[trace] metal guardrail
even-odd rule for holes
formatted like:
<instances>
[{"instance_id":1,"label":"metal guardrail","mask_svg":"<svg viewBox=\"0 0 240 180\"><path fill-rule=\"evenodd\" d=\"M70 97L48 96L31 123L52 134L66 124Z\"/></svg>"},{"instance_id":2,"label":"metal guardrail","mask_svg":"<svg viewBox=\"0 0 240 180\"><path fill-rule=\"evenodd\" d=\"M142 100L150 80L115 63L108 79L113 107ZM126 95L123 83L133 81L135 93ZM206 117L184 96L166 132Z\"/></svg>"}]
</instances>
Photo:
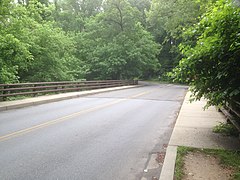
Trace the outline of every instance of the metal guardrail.
<instances>
[{"instance_id":1,"label":"metal guardrail","mask_svg":"<svg viewBox=\"0 0 240 180\"><path fill-rule=\"evenodd\" d=\"M228 105L223 108L219 108L226 117L228 122L229 120L238 130L240 133L240 102L236 101L231 101L233 102L226 104Z\"/></svg>"},{"instance_id":2,"label":"metal guardrail","mask_svg":"<svg viewBox=\"0 0 240 180\"><path fill-rule=\"evenodd\" d=\"M40 94L66 92L76 91L80 91L94 89L106 88L122 86L129 85L137 85L139 81L133 80L105 80L101 81L73 81L51 82L44 82L28 83L6 84L0 84L0 101L5 101L8 97L17 96L33 95L35 96Z\"/></svg>"}]
</instances>

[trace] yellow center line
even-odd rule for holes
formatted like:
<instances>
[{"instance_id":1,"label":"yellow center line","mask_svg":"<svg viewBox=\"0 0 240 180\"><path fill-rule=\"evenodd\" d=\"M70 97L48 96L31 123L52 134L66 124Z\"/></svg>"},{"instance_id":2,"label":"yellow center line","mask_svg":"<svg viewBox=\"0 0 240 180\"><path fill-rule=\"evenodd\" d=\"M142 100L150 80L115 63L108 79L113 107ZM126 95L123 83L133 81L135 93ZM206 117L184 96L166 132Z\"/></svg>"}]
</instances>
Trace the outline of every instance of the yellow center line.
<instances>
[{"instance_id":1,"label":"yellow center line","mask_svg":"<svg viewBox=\"0 0 240 180\"><path fill-rule=\"evenodd\" d=\"M112 102L106 104L91 108L80 111L72 114L68 115L52 120L49 121L38 125L33 126L29 128L24 129L17 131L16 131L12 133L1 136L0 137L0 142L5 141L9 139L23 135L39 129L41 129L45 127L69 120L72 118L76 117L82 114L91 112L114 105L126 100L131 99L142 96L151 92L153 91L148 91L135 95L131 96L125 99L116 100Z\"/></svg>"}]
</instances>

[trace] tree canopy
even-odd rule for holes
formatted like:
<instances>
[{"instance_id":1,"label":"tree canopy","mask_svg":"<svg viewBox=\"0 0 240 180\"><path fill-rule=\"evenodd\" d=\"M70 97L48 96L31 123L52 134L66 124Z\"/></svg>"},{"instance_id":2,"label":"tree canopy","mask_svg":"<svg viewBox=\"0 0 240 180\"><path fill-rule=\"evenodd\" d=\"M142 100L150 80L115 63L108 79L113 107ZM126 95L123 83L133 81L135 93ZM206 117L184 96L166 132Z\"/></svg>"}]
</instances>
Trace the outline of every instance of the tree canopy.
<instances>
[{"instance_id":1,"label":"tree canopy","mask_svg":"<svg viewBox=\"0 0 240 180\"><path fill-rule=\"evenodd\" d=\"M100 79L122 79L168 77L164 75L173 70L171 77L178 81L189 83L197 99L204 97L209 98L209 104L222 104L239 97L239 75L240 71L239 66L240 22L239 1L221 0L93 0L56 0L52 1L46 0L0 0L0 83L75 80L85 79L89 80Z\"/></svg>"},{"instance_id":2,"label":"tree canopy","mask_svg":"<svg viewBox=\"0 0 240 180\"><path fill-rule=\"evenodd\" d=\"M180 46L180 48L184 57L181 60L178 67L174 71L172 75L174 76L176 80L186 82L190 84L194 93L196 99L203 97L208 98L208 105L223 105L232 101L233 100L240 100L240 63L239 59L240 55L240 9L230 1L225 1L221 0L216 3L214 7L203 15L198 23L186 30L184 34L184 40Z\"/></svg>"}]
</instances>

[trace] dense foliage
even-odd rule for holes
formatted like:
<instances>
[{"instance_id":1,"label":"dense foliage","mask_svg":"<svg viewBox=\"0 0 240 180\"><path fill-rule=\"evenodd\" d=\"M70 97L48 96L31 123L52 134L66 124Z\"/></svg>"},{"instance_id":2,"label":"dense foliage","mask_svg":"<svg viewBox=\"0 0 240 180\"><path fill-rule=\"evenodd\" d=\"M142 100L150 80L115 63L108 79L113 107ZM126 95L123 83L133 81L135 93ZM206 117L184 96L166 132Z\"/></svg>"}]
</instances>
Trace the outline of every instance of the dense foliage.
<instances>
[{"instance_id":1,"label":"dense foliage","mask_svg":"<svg viewBox=\"0 0 240 180\"><path fill-rule=\"evenodd\" d=\"M172 74L176 80L189 83L197 99L204 97L209 98L209 104L223 104L233 99L239 98L240 70L239 58L240 28L239 0L232 1L228 0L119 0L51 0L0 0L0 83L7 83L37 81L54 81L88 79L117 79L148 78L161 77L178 65Z\"/></svg>"},{"instance_id":2,"label":"dense foliage","mask_svg":"<svg viewBox=\"0 0 240 180\"><path fill-rule=\"evenodd\" d=\"M63 0L54 2L33 0L23 1L1 0L0 6L0 83L26 82L29 81L54 81L67 80L90 79L120 79L144 77L154 74L160 66L157 57L160 47L154 40L153 36L143 26L143 10L141 6L133 6L134 1L120 0L112 0L104 1L100 0L82 1Z\"/></svg>"},{"instance_id":3,"label":"dense foliage","mask_svg":"<svg viewBox=\"0 0 240 180\"><path fill-rule=\"evenodd\" d=\"M90 0L86 1L78 0L56 0L52 1L46 0L0 0L0 83L24 82L33 81L52 81L67 80L90 79L108 79L151 78L156 77L172 69L179 62L180 53L177 48L178 45L181 41L181 35L182 27L189 26L196 21L199 16L206 5L205 0L181 0L173 1L151 0Z\"/></svg>"},{"instance_id":4,"label":"dense foliage","mask_svg":"<svg viewBox=\"0 0 240 180\"><path fill-rule=\"evenodd\" d=\"M78 38L79 42L78 54L82 57L78 57L84 60L87 64L89 71L86 76L89 79L97 78L104 79L125 79L144 76L149 71L153 71L157 68L158 64L156 56L159 50L159 46L155 43L153 38L150 33L146 31L138 20L138 10L130 5L127 1L108 1L104 6L105 11L92 18L89 18L85 25L84 33L79 34Z\"/></svg>"},{"instance_id":5,"label":"dense foliage","mask_svg":"<svg viewBox=\"0 0 240 180\"><path fill-rule=\"evenodd\" d=\"M189 28L185 33L185 38L180 47L184 56L184 57L180 62L178 68L176 68L173 74L178 81L183 81L189 83L192 87L196 99L203 97L208 99L208 105L223 105L236 99L240 100L240 48L240 8L229 1L219 0L211 10L202 16L200 22L193 27Z\"/></svg>"},{"instance_id":6,"label":"dense foliage","mask_svg":"<svg viewBox=\"0 0 240 180\"><path fill-rule=\"evenodd\" d=\"M72 55L75 50L74 43L61 29L55 26L51 20L45 20L51 11L51 7L47 7L39 2L30 0L28 6L11 3L9 0L1 0L0 38L0 83L9 83L21 81L51 81L72 79L71 75L66 72L68 72L68 68L67 64L75 58Z\"/></svg>"}]
</instances>

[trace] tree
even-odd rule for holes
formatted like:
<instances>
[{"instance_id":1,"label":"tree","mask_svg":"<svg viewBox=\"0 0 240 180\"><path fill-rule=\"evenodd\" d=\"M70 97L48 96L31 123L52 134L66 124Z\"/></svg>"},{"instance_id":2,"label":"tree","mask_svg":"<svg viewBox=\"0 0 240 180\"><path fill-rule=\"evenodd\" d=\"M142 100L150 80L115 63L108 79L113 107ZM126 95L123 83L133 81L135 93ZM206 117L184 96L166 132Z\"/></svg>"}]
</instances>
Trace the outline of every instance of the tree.
<instances>
[{"instance_id":1,"label":"tree","mask_svg":"<svg viewBox=\"0 0 240 180\"><path fill-rule=\"evenodd\" d=\"M84 31L85 23L89 17L94 16L100 12L101 12L102 8L102 1L104 0L56 0L54 1L55 7L55 12L54 14L55 20L62 29L67 32L74 32L76 33Z\"/></svg>"},{"instance_id":2,"label":"tree","mask_svg":"<svg viewBox=\"0 0 240 180\"><path fill-rule=\"evenodd\" d=\"M218 0L213 9L205 14L202 18L201 21L192 28L189 28L184 35L191 41L186 40L180 47L184 56L184 57L180 62L178 68L175 69L173 74L176 80L188 82L192 86L192 90L195 96L195 100L204 97L208 99L208 105L223 105L230 102L235 99L239 100L240 94L240 90L239 86L240 82L240 60L239 62L240 52L240 9L232 5L231 1ZM196 43L193 43L192 39L196 39Z\"/></svg>"},{"instance_id":3,"label":"tree","mask_svg":"<svg viewBox=\"0 0 240 180\"><path fill-rule=\"evenodd\" d=\"M1 83L36 81L46 81L65 80L69 80L74 78L70 72L69 61L75 60L75 42L60 29L55 27L54 22L45 19L42 15L46 10L51 11L51 7L47 7L36 1L29 1L27 6L21 4L11 3L5 0L2 5L1 10L3 14L0 25L0 66L1 64L0 79Z\"/></svg>"},{"instance_id":4,"label":"tree","mask_svg":"<svg viewBox=\"0 0 240 180\"><path fill-rule=\"evenodd\" d=\"M0 19L0 83L11 83L18 82L19 78L19 76L18 71L26 69L29 62L32 58L31 54L28 49L28 44L18 39L18 36L24 36L25 32L21 27L20 24L22 24L21 20L17 20L16 14L16 10L13 8L16 8L16 5L12 4L10 0L4 0L0 2L0 10L1 14ZM22 11L21 7L17 10L22 13Z\"/></svg>"},{"instance_id":5,"label":"tree","mask_svg":"<svg viewBox=\"0 0 240 180\"><path fill-rule=\"evenodd\" d=\"M158 57L159 61L162 65L162 70L161 68L160 74L164 73L169 71L176 66L181 58L181 54L178 49L178 45L182 42L182 32L188 27L198 22L198 19L201 15L208 8L205 6L210 5L211 1L206 2L205 0L198 0L200 1L192 0L171 0L167 1L163 0L153 0L149 11L147 15L148 30L154 35L156 41L162 45L162 48Z\"/></svg>"},{"instance_id":6,"label":"tree","mask_svg":"<svg viewBox=\"0 0 240 180\"><path fill-rule=\"evenodd\" d=\"M146 14L149 10L151 6L151 0L128 0L131 5L132 6L136 8L137 8L140 13L140 21L144 27L147 27L147 16Z\"/></svg>"},{"instance_id":7,"label":"tree","mask_svg":"<svg viewBox=\"0 0 240 180\"><path fill-rule=\"evenodd\" d=\"M84 32L79 37L79 49L78 47L80 57L87 65L88 72L87 79L121 79L138 77L143 76L144 72L155 69L157 65L156 54L158 50L158 46L154 41L152 36L146 31L138 20L138 17L134 15L139 12L137 9L132 7L126 0L110 0L105 2L104 6L104 11L95 17L91 18L87 24Z\"/></svg>"},{"instance_id":8,"label":"tree","mask_svg":"<svg viewBox=\"0 0 240 180\"><path fill-rule=\"evenodd\" d=\"M27 70L28 71L19 72L22 81L29 81L33 82L40 81L54 81L69 80L73 80L74 78L69 71L70 71L69 66L70 62L75 59L73 53L75 52L74 41L69 37L64 34L61 29L56 28L55 29L51 23L47 23L42 25L37 26L34 31L31 32L30 35L32 37L31 42L29 42L30 46L29 51L31 52L33 59L30 65Z\"/></svg>"}]
</instances>

